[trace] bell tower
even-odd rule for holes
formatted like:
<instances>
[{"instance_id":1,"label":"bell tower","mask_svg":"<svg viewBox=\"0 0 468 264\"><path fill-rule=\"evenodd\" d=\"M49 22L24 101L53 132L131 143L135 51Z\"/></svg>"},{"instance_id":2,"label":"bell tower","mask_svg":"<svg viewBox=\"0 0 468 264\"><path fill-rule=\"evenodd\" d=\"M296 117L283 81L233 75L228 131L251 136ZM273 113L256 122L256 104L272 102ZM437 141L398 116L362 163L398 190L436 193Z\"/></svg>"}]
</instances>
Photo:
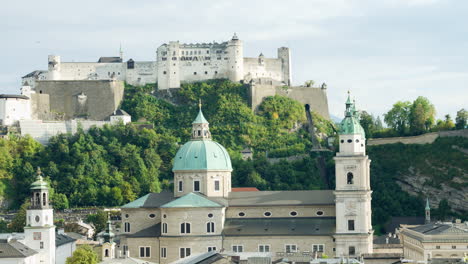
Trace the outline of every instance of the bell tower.
<instances>
[{"instance_id":1,"label":"bell tower","mask_svg":"<svg viewBox=\"0 0 468 264\"><path fill-rule=\"evenodd\" d=\"M334 159L336 168L336 187L335 191L336 213L336 232L335 236L336 246L336 257L356 257L366 253L372 253L373 249L372 237L373 233L371 222L371 202L370 175L370 161L365 152L365 135L364 130L359 122L359 115L355 108L355 103L351 101L349 94L346 105L345 117L341 123L339 134L339 151Z\"/></svg>"},{"instance_id":2,"label":"bell tower","mask_svg":"<svg viewBox=\"0 0 468 264\"><path fill-rule=\"evenodd\" d=\"M50 204L49 191L48 183L44 180L40 168L38 168L36 175L36 181L31 184L31 204L27 211L26 225L24 229L25 233L25 244L29 246L32 249L38 252L40 263L49 264L55 264L55 239L56 241L55 232L55 227L53 221L53 209Z\"/></svg>"}]
</instances>

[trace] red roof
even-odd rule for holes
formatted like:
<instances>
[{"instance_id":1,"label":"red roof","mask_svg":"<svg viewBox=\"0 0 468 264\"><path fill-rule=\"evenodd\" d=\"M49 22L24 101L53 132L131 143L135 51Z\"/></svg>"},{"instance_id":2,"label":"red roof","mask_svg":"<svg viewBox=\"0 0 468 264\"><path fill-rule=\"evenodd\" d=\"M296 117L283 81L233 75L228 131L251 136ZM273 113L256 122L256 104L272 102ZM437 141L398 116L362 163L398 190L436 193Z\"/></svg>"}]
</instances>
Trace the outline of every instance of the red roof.
<instances>
[{"instance_id":1,"label":"red roof","mask_svg":"<svg viewBox=\"0 0 468 264\"><path fill-rule=\"evenodd\" d=\"M255 187L239 187L237 188L232 188L232 192L237 192L252 191L260 191Z\"/></svg>"}]
</instances>

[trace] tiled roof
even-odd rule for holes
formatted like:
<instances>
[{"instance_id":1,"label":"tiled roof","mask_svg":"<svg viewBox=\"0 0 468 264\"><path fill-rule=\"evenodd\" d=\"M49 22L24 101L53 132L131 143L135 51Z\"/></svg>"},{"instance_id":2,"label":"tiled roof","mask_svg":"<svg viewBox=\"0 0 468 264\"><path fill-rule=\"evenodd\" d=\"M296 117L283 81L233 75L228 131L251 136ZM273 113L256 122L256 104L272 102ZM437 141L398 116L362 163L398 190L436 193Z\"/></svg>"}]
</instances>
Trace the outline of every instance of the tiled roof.
<instances>
[{"instance_id":1,"label":"tiled roof","mask_svg":"<svg viewBox=\"0 0 468 264\"><path fill-rule=\"evenodd\" d=\"M0 259L3 258L25 258L38 253L25 245L19 242L15 241L0 240Z\"/></svg>"},{"instance_id":2,"label":"tiled roof","mask_svg":"<svg viewBox=\"0 0 468 264\"><path fill-rule=\"evenodd\" d=\"M186 208L207 207L222 207L224 206L208 199L201 195L193 193L189 193L175 200L161 206L161 208Z\"/></svg>"},{"instance_id":3,"label":"tiled roof","mask_svg":"<svg viewBox=\"0 0 468 264\"><path fill-rule=\"evenodd\" d=\"M57 232L56 237L56 247L60 247L59 246L74 242L77 240L67 235L63 234L58 234Z\"/></svg>"},{"instance_id":4,"label":"tiled roof","mask_svg":"<svg viewBox=\"0 0 468 264\"><path fill-rule=\"evenodd\" d=\"M333 205L335 197L332 190L309 190L305 191L266 191L250 192L252 191L232 192L228 194L229 206L269 206L292 205Z\"/></svg>"},{"instance_id":5,"label":"tiled roof","mask_svg":"<svg viewBox=\"0 0 468 264\"><path fill-rule=\"evenodd\" d=\"M336 221L334 217L314 217L294 218L288 217L290 218L238 218L226 219L223 231L223 235L228 236L281 236L304 235L318 236L319 235L331 235L335 233L335 223Z\"/></svg>"}]
</instances>

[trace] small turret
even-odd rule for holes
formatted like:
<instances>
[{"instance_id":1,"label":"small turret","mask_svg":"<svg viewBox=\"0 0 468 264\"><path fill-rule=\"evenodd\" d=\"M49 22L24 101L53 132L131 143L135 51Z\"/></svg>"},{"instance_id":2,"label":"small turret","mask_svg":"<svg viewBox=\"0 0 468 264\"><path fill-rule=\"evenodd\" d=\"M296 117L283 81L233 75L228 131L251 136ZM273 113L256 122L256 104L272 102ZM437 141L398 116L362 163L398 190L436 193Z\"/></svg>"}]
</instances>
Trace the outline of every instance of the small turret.
<instances>
[{"instance_id":1,"label":"small turret","mask_svg":"<svg viewBox=\"0 0 468 264\"><path fill-rule=\"evenodd\" d=\"M430 215L430 206L428 198L426 198L425 214L425 223L428 224L431 222Z\"/></svg>"},{"instance_id":2,"label":"small turret","mask_svg":"<svg viewBox=\"0 0 468 264\"><path fill-rule=\"evenodd\" d=\"M50 204L49 203L49 187L47 182L43 180L41 169L38 167L36 174L36 181L31 184L31 188L32 193L30 209L49 209Z\"/></svg>"},{"instance_id":3,"label":"small turret","mask_svg":"<svg viewBox=\"0 0 468 264\"><path fill-rule=\"evenodd\" d=\"M110 217L110 213L108 213L108 219L106 229L102 236L103 236L104 242L105 243L113 243L113 238L114 240L115 235L112 231L111 221Z\"/></svg>"},{"instance_id":4,"label":"small turret","mask_svg":"<svg viewBox=\"0 0 468 264\"><path fill-rule=\"evenodd\" d=\"M340 125L339 138L340 136L340 151L338 154L339 156L356 155L365 155L365 134L364 130L360 124L359 117L359 113L356 109L355 102L352 102L348 91L348 97L346 103L345 117L342 121Z\"/></svg>"},{"instance_id":5,"label":"small turret","mask_svg":"<svg viewBox=\"0 0 468 264\"><path fill-rule=\"evenodd\" d=\"M192 139L197 139L204 140L211 139L211 134L209 130L209 123L205 118L202 112L201 107L201 99L199 102L199 112L196 118L192 123Z\"/></svg>"}]
</instances>

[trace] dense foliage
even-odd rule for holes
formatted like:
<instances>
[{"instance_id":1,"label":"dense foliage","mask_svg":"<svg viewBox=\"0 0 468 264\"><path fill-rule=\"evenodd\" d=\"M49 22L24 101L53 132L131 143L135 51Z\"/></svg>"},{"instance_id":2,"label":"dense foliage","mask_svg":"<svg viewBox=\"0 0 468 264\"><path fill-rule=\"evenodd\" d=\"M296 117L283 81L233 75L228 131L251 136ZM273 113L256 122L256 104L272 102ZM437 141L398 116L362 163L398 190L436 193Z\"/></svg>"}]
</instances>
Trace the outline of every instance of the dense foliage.
<instances>
[{"instance_id":1,"label":"dense foliage","mask_svg":"<svg viewBox=\"0 0 468 264\"><path fill-rule=\"evenodd\" d=\"M90 245L82 245L74 251L72 256L67 258L66 260L66 264L97 264L98 262L98 258L97 254Z\"/></svg>"}]
</instances>

